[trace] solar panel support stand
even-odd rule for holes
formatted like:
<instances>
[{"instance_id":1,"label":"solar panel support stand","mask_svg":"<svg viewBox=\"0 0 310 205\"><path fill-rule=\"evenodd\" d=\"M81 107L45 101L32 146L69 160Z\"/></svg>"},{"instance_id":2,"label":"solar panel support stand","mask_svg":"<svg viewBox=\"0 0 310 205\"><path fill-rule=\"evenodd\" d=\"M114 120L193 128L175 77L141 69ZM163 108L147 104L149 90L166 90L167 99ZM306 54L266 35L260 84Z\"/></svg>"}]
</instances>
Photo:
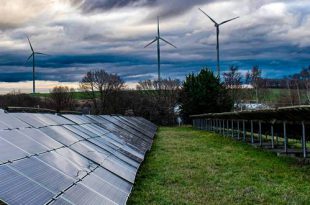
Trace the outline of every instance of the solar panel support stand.
<instances>
[{"instance_id":1,"label":"solar panel support stand","mask_svg":"<svg viewBox=\"0 0 310 205\"><path fill-rule=\"evenodd\" d=\"M225 129L225 120L223 120L222 126L223 132L222 130L223 133L224 138L225 136L225 132L226 134Z\"/></svg>"},{"instance_id":2,"label":"solar panel support stand","mask_svg":"<svg viewBox=\"0 0 310 205\"><path fill-rule=\"evenodd\" d=\"M209 123L209 131L212 131L212 120L210 118Z\"/></svg>"},{"instance_id":3,"label":"solar panel support stand","mask_svg":"<svg viewBox=\"0 0 310 205\"><path fill-rule=\"evenodd\" d=\"M306 158L307 158L307 154L306 139L305 124L303 120L302 123L302 145L303 157Z\"/></svg>"},{"instance_id":4,"label":"solar panel support stand","mask_svg":"<svg viewBox=\"0 0 310 205\"><path fill-rule=\"evenodd\" d=\"M259 144L261 148L262 146L262 134L261 125L261 121L258 122L259 126Z\"/></svg>"},{"instance_id":5,"label":"solar panel support stand","mask_svg":"<svg viewBox=\"0 0 310 205\"><path fill-rule=\"evenodd\" d=\"M253 120L251 120L251 144L254 144L254 140L253 131Z\"/></svg>"},{"instance_id":6,"label":"solar panel support stand","mask_svg":"<svg viewBox=\"0 0 310 205\"><path fill-rule=\"evenodd\" d=\"M233 140L234 137L234 120L231 120L231 136Z\"/></svg>"},{"instance_id":7,"label":"solar panel support stand","mask_svg":"<svg viewBox=\"0 0 310 205\"><path fill-rule=\"evenodd\" d=\"M205 130L206 130L206 123L205 119L202 119L202 129Z\"/></svg>"},{"instance_id":8,"label":"solar panel support stand","mask_svg":"<svg viewBox=\"0 0 310 205\"><path fill-rule=\"evenodd\" d=\"M229 120L227 120L227 133L226 134L228 138L229 136Z\"/></svg>"},{"instance_id":9,"label":"solar panel support stand","mask_svg":"<svg viewBox=\"0 0 310 205\"><path fill-rule=\"evenodd\" d=\"M238 119L237 123L237 127L238 131L237 135L237 139L240 140L240 124Z\"/></svg>"},{"instance_id":10,"label":"solar panel support stand","mask_svg":"<svg viewBox=\"0 0 310 205\"><path fill-rule=\"evenodd\" d=\"M286 125L286 121L283 122L283 127L284 141L284 151L286 154L288 150L287 149L287 138Z\"/></svg>"},{"instance_id":11,"label":"solar panel support stand","mask_svg":"<svg viewBox=\"0 0 310 205\"><path fill-rule=\"evenodd\" d=\"M219 118L219 132L221 136L222 134L222 122Z\"/></svg>"},{"instance_id":12,"label":"solar panel support stand","mask_svg":"<svg viewBox=\"0 0 310 205\"><path fill-rule=\"evenodd\" d=\"M218 128L219 134L222 134L222 128L221 123L222 123L221 119L218 119L219 125L218 123Z\"/></svg>"},{"instance_id":13,"label":"solar panel support stand","mask_svg":"<svg viewBox=\"0 0 310 205\"><path fill-rule=\"evenodd\" d=\"M208 130L211 131L211 120L209 118L208 125Z\"/></svg>"},{"instance_id":14,"label":"solar panel support stand","mask_svg":"<svg viewBox=\"0 0 310 205\"><path fill-rule=\"evenodd\" d=\"M271 126L271 148L274 149L274 127L272 123Z\"/></svg>"},{"instance_id":15,"label":"solar panel support stand","mask_svg":"<svg viewBox=\"0 0 310 205\"><path fill-rule=\"evenodd\" d=\"M213 132L216 132L216 120L213 119Z\"/></svg>"},{"instance_id":16,"label":"solar panel support stand","mask_svg":"<svg viewBox=\"0 0 310 205\"><path fill-rule=\"evenodd\" d=\"M246 142L246 135L245 124L245 120L243 120L243 141Z\"/></svg>"},{"instance_id":17,"label":"solar panel support stand","mask_svg":"<svg viewBox=\"0 0 310 205\"><path fill-rule=\"evenodd\" d=\"M213 120L213 130L216 134L216 120Z\"/></svg>"}]
</instances>

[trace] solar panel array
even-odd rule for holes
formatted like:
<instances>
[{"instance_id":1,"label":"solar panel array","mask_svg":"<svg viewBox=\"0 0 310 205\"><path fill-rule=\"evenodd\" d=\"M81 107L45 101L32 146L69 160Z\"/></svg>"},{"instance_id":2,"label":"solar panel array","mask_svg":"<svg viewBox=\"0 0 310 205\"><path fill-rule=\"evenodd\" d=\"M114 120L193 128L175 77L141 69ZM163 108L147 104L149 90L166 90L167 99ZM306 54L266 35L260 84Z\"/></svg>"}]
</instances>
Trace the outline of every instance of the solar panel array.
<instances>
[{"instance_id":1,"label":"solar panel array","mask_svg":"<svg viewBox=\"0 0 310 205\"><path fill-rule=\"evenodd\" d=\"M147 151L150 150L157 127L149 121L139 117L105 116L79 115L62 115L31 113L0 113L0 201L9 204L125 204L131 191L139 167Z\"/></svg>"}]
</instances>

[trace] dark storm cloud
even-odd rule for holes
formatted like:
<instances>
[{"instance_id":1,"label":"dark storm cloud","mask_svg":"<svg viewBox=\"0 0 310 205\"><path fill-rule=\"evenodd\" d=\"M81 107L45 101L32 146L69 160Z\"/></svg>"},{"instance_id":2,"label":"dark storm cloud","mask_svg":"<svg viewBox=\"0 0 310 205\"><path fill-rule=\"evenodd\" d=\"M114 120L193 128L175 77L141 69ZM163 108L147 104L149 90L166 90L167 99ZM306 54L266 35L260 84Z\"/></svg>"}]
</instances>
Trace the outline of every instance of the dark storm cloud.
<instances>
[{"instance_id":1,"label":"dark storm cloud","mask_svg":"<svg viewBox=\"0 0 310 205\"><path fill-rule=\"evenodd\" d=\"M157 16L160 16L164 18L179 15L191 9L195 6L204 4L216 1L216 0L159 0L73 0L73 2L81 8L85 12L99 12L106 11L112 9L131 7L148 7L154 9L146 15L147 19L153 18ZM221 0L217 0L217 2L223 1Z\"/></svg>"},{"instance_id":2,"label":"dark storm cloud","mask_svg":"<svg viewBox=\"0 0 310 205\"><path fill-rule=\"evenodd\" d=\"M84 12L95 12L108 10L114 8L120 8L130 6L130 7L145 6L153 6L158 1L156 0L72 0L73 3L83 9Z\"/></svg>"}]
</instances>

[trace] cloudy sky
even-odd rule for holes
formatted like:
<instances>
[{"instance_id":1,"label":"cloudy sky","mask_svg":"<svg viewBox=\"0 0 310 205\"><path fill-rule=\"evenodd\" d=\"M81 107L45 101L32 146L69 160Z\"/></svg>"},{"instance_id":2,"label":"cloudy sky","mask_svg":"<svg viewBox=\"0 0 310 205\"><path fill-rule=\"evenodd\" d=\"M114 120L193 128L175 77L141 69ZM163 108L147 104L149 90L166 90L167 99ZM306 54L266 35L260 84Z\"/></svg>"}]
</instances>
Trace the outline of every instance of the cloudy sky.
<instances>
[{"instance_id":1,"label":"cloudy sky","mask_svg":"<svg viewBox=\"0 0 310 205\"><path fill-rule=\"evenodd\" d=\"M130 84L145 79L155 79L157 70L156 51L155 45L144 49L145 45L156 36L156 16L160 16L161 26L161 35L179 48L175 49L162 43L162 69L163 77L182 78L189 72L196 72L205 66L215 69L216 51L215 43L216 38L214 25L197 8L201 8L219 22L237 16L241 18L222 26L220 35L221 53L221 65L223 72L230 65L238 65L242 71L247 71L254 65L259 65L263 70L264 76L273 77L280 77L299 71L302 67L310 65L310 0L284 0L280 1L266 0L190 0L42 0L0 0L0 83L0 93L3 88L10 89L20 86L24 89L32 84L23 82L32 80L32 62L25 63L27 58L31 54L26 35L30 37L35 50L49 54L51 56L38 56L37 61L37 77L42 87L51 86L59 82L76 84L89 69L104 69L109 72L118 73Z\"/></svg>"}]
</instances>

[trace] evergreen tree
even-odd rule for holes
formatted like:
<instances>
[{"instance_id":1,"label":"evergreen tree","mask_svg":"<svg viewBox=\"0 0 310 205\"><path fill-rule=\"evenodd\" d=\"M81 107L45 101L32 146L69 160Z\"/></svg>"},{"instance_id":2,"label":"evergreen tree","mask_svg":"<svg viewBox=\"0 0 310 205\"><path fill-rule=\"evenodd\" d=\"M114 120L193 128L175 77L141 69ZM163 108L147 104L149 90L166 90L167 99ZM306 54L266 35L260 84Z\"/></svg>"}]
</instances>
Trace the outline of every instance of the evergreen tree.
<instances>
[{"instance_id":1,"label":"evergreen tree","mask_svg":"<svg viewBox=\"0 0 310 205\"><path fill-rule=\"evenodd\" d=\"M227 91L218 78L216 78L211 70L205 68L200 71L198 75L193 74L189 74L183 84L183 88L180 96L179 103L180 103L183 117L186 122L189 122L189 115L208 113L214 113L230 111L232 109L233 103L231 99L227 93Z\"/></svg>"}]
</instances>

